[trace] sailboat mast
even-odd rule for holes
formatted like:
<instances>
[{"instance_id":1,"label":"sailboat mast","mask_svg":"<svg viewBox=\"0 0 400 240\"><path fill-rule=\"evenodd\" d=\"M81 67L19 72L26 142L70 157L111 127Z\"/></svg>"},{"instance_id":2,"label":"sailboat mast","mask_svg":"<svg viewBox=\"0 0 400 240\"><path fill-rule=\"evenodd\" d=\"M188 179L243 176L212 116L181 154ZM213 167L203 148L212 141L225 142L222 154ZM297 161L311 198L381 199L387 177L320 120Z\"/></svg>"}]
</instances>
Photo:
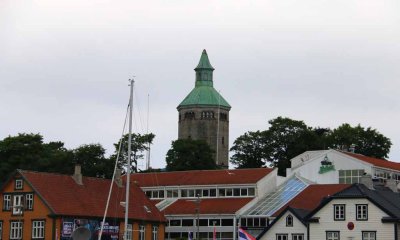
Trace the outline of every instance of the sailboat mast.
<instances>
[{"instance_id":1,"label":"sailboat mast","mask_svg":"<svg viewBox=\"0 0 400 240\"><path fill-rule=\"evenodd\" d=\"M129 111L129 123L128 144L128 150L127 165L126 190L125 211L125 217L124 222L125 220L124 231L124 239L126 240L128 235L128 222L129 204L129 200L130 180L130 176L131 170L130 172L131 162L131 154L132 156L131 150L132 130L132 122L133 102L133 91L134 81L133 79L129 79L130 83L130 90Z\"/></svg>"}]
</instances>

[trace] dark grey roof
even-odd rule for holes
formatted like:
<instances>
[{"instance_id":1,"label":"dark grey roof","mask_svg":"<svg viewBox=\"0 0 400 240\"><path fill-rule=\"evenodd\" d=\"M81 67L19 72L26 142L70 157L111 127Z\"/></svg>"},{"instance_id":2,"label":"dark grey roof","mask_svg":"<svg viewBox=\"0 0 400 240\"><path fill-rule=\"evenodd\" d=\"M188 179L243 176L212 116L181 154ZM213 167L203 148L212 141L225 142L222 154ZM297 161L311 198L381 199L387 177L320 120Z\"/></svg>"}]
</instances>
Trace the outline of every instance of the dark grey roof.
<instances>
[{"instance_id":1,"label":"dark grey roof","mask_svg":"<svg viewBox=\"0 0 400 240\"><path fill-rule=\"evenodd\" d=\"M373 190L368 188L362 184L354 184L347 188L342 191L335 194L331 197L332 199L339 198L366 198L368 199L379 207L392 217L400 219L400 194L395 192L389 191L385 188L381 189L375 189Z\"/></svg>"},{"instance_id":2,"label":"dark grey roof","mask_svg":"<svg viewBox=\"0 0 400 240\"><path fill-rule=\"evenodd\" d=\"M309 210L296 208L292 208L293 213L298 217L301 221L305 219L305 218L310 212Z\"/></svg>"}]
</instances>

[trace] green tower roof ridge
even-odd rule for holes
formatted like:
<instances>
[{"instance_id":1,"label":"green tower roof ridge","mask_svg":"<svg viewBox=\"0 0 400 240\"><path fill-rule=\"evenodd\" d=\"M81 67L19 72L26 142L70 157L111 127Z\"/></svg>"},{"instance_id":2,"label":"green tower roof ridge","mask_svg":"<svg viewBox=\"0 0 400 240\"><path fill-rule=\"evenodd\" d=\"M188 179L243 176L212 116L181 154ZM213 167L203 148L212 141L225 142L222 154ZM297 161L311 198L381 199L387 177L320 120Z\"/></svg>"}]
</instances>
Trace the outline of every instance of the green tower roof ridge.
<instances>
[{"instance_id":1,"label":"green tower roof ridge","mask_svg":"<svg viewBox=\"0 0 400 240\"><path fill-rule=\"evenodd\" d=\"M204 49L201 56L200 60L197 66L194 70L203 69L209 69L213 70L215 69L211 66L206 50Z\"/></svg>"},{"instance_id":2,"label":"green tower roof ridge","mask_svg":"<svg viewBox=\"0 0 400 240\"><path fill-rule=\"evenodd\" d=\"M196 86L185 98L180 104L179 103L178 109L183 107L192 106L219 106L221 107L230 109L231 107L227 101L211 86Z\"/></svg>"}]
</instances>

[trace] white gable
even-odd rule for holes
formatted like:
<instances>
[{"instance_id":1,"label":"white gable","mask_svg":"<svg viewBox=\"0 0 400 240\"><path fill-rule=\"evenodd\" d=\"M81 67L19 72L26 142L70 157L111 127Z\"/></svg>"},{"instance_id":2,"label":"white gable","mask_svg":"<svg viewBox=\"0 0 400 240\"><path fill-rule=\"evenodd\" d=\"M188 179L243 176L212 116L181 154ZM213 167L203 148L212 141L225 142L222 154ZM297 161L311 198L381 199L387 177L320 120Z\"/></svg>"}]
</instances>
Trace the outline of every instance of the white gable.
<instances>
[{"instance_id":1,"label":"white gable","mask_svg":"<svg viewBox=\"0 0 400 240\"><path fill-rule=\"evenodd\" d=\"M372 174L372 167L373 165L349 156L338 151L334 150L327 150L325 151L316 151L313 158L307 160L297 165L297 167L290 169L288 169L287 174L289 176L293 174L296 174L307 179L319 184L328 184L339 183L339 175L338 170L353 170L362 169L368 174ZM327 171L321 171L322 162L326 156L332 164L335 170ZM293 159L293 161L298 163L299 157L300 155Z\"/></svg>"},{"instance_id":2,"label":"white gable","mask_svg":"<svg viewBox=\"0 0 400 240\"><path fill-rule=\"evenodd\" d=\"M276 234L288 234L288 239L292 239L292 235L295 234L304 234L304 239L307 239L307 228L294 214L289 211L286 211L286 213L282 215L282 217L276 222L274 224L260 239L261 240L268 240L272 239L275 240L276 238ZM293 217L293 226L291 227L286 226L286 219L289 214Z\"/></svg>"},{"instance_id":3,"label":"white gable","mask_svg":"<svg viewBox=\"0 0 400 240\"><path fill-rule=\"evenodd\" d=\"M388 215L368 200L363 198L364 199L334 199L327 204L312 217L320 219L318 223L310 223L310 240L320 240L326 238L326 231L340 231L340 239L362 239L361 235L363 231L376 231L377 237L376 239L394 239L394 228L393 223L382 223L381 218L388 216ZM356 204L368 204L368 221L364 221L356 220ZM345 204L345 221L334 221L334 212L333 205L336 204ZM351 221L354 225L354 230L349 230L347 225Z\"/></svg>"}]
</instances>

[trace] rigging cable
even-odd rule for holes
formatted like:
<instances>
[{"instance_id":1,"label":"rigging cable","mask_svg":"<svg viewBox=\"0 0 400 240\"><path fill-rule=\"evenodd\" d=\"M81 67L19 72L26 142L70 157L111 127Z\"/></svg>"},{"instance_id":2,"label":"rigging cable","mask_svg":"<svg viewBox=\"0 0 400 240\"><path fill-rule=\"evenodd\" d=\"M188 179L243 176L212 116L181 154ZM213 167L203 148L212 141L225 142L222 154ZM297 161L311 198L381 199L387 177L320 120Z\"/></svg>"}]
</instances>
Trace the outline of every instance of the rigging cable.
<instances>
[{"instance_id":1,"label":"rigging cable","mask_svg":"<svg viewBox=\"0 0 400 240\"><path fill-rule=\"evenodd\" d=\"M122 134L118 149L117 156L114 168L114 170L112 178L110 185L110 188L108 196L105 210L101 226L99 235L98 236L98 240L101 240L102 235L106 217L108 209L112 191L114 182L115 180L115 176L119 158L124 137L124 135L126 128L126 121L127 123L129 104L127 108L124 124L123 127Z\"/></svg>"}]
</instances>

